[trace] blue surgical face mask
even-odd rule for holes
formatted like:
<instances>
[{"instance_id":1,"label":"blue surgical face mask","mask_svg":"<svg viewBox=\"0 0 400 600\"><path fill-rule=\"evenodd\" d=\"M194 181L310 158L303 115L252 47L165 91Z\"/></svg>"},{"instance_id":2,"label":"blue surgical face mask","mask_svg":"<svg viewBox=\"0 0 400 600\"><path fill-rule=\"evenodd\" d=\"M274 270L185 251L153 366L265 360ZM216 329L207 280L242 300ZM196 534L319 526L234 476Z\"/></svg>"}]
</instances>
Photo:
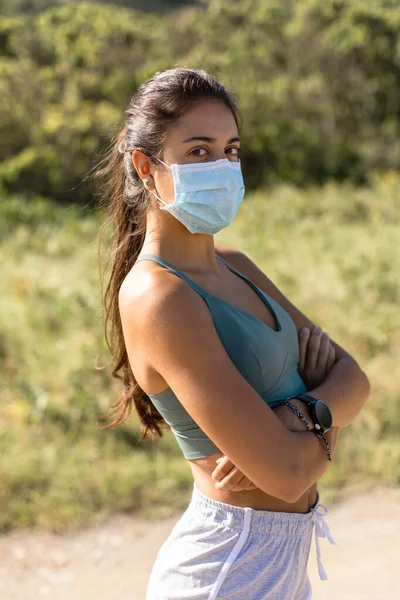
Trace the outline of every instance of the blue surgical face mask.
<instances>
[{"instance_id":1,"label":"blue surgical face mask","mask_svg":"<svg viewBox=\"0 0 400 600\"><path fill-rule=\"evenodd\" d=\"M200 163L174 164L168 165L159 159L156 159L172 170L174 186L174 202L170 204L166 203L153 192L153 196L165 205L159 210L166 210L182 223L191 233L199 233L214 234L226 227L231 223L237 214L238 208L243 199L245 189L242 175L240 162L234 162L224 158L215 161Z\"/></svg>"}]
</instances>

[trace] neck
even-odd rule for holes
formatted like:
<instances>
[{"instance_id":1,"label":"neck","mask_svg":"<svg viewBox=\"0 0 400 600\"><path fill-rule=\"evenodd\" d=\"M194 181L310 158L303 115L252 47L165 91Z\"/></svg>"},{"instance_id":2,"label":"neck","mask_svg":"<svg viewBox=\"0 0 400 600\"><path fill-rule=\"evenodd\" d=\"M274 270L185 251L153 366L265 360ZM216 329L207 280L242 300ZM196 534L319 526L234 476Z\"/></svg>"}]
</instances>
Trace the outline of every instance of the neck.
<instances>
[{"instance_id":1,"label":"neck","mask_svg":"<svg viewBox=\"0 0 400 600\"><path fill-rule=\"evenodd\" d=\"M146 233L141 254L150 253L160 256L174 266L185 272L197 273L212 272L219 273L218 265L215 253L214 236L206 234L193 234L188 231L185 226L171 215L167 214L162 215L162 222L158 213L150 211L147 216Z\"/></svg>"}]
</instances>

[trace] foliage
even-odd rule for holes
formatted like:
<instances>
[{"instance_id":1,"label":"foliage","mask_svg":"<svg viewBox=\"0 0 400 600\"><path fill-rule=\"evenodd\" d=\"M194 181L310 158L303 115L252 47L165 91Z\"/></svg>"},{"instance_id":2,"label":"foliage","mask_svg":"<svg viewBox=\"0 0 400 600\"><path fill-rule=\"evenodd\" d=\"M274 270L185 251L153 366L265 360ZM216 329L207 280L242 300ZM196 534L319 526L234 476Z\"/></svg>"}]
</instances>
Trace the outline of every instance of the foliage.
<instances>
[{"instance_id":1,"label":"foliage","mask_svg":"<svg viewBox=\"0 0 400 600\"><path fill-rule=\"evenodd\" d=\"M97 255L98 235L103 213L72 205L59 206L41 197L14 196L2 198L0 205L0 254L3 290L0 300L0 371L2 378L0 389L0 498L1 504L0 529L38 527L61 531L85 525L120 510L148 516L165 514L184 507L190 497L192 474L170 431L159 441L138 441L138 420L135 414L120 428L102 431L96 425L99 416L120 397L121 383L112 379L109 354L104 341ZM371 191L333 183L303 191L288 184L247 195L233 224L217 236L216 242L246 251L288 298L358 360L370 378L373 394L354 425L342 431L336 460L321 482L324 498L377 484L396 485L400 484L400 398L399 394L400 336L399 222L400 176L394 172L389 172L373 182Z\"/></svg>"},{"instance_id":2,"label":"foliage","mask_svg":"<svg viewBox=\"0 0 400 600\"><path fill-rule=\"evenodd\" d=\"M79 4L78 0L0 0L0 14L6 16L17 15L21 13L28 14L36 14L44 10L55 7L64 5ZM125 7L130 7L138 10L147 11L167 12L189 4L194 4L197 0L93 0L93 3L100 3Z\"/></svg>"},{"instance_id":3,"label":"foliage","mask_svg":"<svg viewBox=\"0 0 400 600\"><path fill-rule=\"evenodd\" d=\"M67 6L41 13L35 20L33 26L26 20L12 21L16 25L8 28L6 50L10 58L2 63L0 85L3 98L1 121L2 125L0 153L0 180L9 192L27 190L52 197L59 201L87 201L90 195L89 188L81 184L105 135L121 117L121 98L127 98L132 87L137 84L132 66L143 62L149 40L148 30L152 30L153 18L142 15L139 23L132 16L132 11L122 10L116 11L110 7L95 7L82 3L79 7Z\"/></svg>"},{"instance_id":4,"label":"foliage","mask_svg":"<svg viewBox=\"0 0 400 600\"><path fill-rule=\"evenodd\" d=\"M244 123L241 154L249 190L282 181L304 184L347 179L360 184L369 183L374 174L398 168L400 156L400 47L398 42L400 25L400 6L393 0L300 0L294 3L289 0L202 1L169 14L147 13L108 4L76 3L59 0L62 5L42 10L33 17L27 13L0 20L0 182L8 193L29 192L53 198L60 202L90 203L93 193L91 181L86 179L100 148L114 128L122 127L123 111L130 97L142 82L159 70L178 65L207 68L237 94ZM34 6L47 7L51 2L43 0ZM35 5L25 0L21 7Z\"/></svg>"}]
</instances>

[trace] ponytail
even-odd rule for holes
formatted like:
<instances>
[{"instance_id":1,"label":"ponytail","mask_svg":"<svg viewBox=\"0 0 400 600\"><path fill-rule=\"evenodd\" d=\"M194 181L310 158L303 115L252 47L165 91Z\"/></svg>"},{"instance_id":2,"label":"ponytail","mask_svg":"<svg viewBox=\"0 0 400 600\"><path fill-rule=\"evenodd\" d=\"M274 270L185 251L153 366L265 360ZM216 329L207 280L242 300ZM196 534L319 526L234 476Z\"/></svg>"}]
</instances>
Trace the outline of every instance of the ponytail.
<instances>
[{"instance_id":1,"label":"ponytail","mask_svg":"<svg viewBox=\"0 0 400 600\"><path fill-rule=\"evenodd\" d=\"M131 154L124 152L126 128L124 128L113 140L101 167L94 174L94 179L104 179L103 192L100 203L108 212L108 218L104 224L106 227L110 222L114 227L114 260L110 277L105 294L103 294L103 277L101 280L105 311L105 337L107 345L116 362L112 372L113 377L123 380L124 387L121 397L117 403L113 405L105 415L100 415L101 420L106 420L114 416L116 417L107 424L98 424L100 429L107 429L122 424L130 414L134 402L141 421L140 439L162 435L162 426L166 422L150 401L147 395L139 386L130 367L124 340L118 305L118 293L122 282L134 264L143 245L146 229L146 194L142 189L138 189L126 168L126 155L129 159ZM118 372L122 370L122 375Z\"/></svg>"}]
</instances>

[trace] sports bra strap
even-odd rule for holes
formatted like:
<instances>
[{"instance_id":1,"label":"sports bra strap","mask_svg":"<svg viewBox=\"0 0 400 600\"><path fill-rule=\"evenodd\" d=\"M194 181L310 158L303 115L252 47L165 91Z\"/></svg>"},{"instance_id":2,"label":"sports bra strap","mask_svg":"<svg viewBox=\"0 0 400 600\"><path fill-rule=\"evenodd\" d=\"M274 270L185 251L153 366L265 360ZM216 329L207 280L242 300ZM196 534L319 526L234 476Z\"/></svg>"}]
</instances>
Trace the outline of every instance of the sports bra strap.
<instances>
[{"instance_id":1,"label":"sports bra strap","mask_svg":"<svg viewBox=\"0 0 400 600\"><path fill-rule=\"evenodd\" d=\"M217 254L216 257L226 265L229 270L233 272L250 284L251 287L257 291L254 282L251 280L245 275L239 271L229 263L219 256Z\"/></svg>"},{"instance_id":2,"label":"sports bra strap","mask_svg":"<svg viewBox=\"0 0 400 600\"><path fill-rule=\"evenodd\" d=\"M204 298L209 298L209 293L201 287L181 271L173 266L162 258L157 255L148 253L142 255L136 260L135 264L143 260L151 260L157 263L170 270L182 279L191 287Z\"/></svg>"},{"instance_id":3,"label":"sports bra strap","mask_svg":"<svg viewBox=\"0 0 400 600\"><path fill-rule=\"evenodd\" d=\"M234 272L240 276L241 277L247 279L247 277L245 276L234 268L234 267L223 259L223 258L216 254L215 256L228 267L228 269Z\"/></svg>"}]
</instances>

